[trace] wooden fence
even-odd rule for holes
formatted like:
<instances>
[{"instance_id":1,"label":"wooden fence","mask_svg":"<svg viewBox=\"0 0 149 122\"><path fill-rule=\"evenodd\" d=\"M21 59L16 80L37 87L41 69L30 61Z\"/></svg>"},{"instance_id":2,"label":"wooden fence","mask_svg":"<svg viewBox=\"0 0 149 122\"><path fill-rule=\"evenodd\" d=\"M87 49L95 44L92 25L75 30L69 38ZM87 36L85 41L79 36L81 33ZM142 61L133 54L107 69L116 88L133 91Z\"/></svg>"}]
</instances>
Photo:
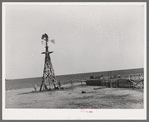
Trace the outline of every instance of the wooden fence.
<instances>
[{"instance_id":1,"label":"wooden fence","mask_svg":"<svg viewBox=\"0 0 149 122\"><path fill-rule=\"evenodd\" d=\"M103 79L101 79L101 83L104 87L105 86L113 88L143 88L144 86L144 78L143 74L139 73L136 74L122 75L118 77L113 78L111 77L112 78L107 77L103 77Z\"/></svg>"},{"instance_id":2,"label":"wooden fence","mask_svg":"<svg viewBox=\"0 0 149 122\"><path fill-rule=\"evenodd\" d=\"M144 78L143 74L139 73L135 74L124 75L110 76L103 77L105 76L103 76L99 78L100 77L95 77L95 79L93 78L86 81L87 85L92 85L105 86L113 88L143 88L144 86Z\"/></svg>"}]
</instances>

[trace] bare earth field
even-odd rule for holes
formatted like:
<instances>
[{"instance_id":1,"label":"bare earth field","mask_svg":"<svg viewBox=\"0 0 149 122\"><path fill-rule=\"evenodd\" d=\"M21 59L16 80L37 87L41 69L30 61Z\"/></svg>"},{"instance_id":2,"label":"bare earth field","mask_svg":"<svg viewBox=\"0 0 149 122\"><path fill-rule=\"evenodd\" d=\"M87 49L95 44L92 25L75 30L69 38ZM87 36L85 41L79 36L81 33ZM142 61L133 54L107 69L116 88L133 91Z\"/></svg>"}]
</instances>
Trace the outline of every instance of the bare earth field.
<instances>
[{"instance_id":1,"label":"bare earth field","mask_svg":"<svg viewBox=\"0 0 149 122\"><path fill-rule=\"evenodd\" d=\"M61 109L59 108L72 109L100 109L143 109L143 89L134 89L134 90L130 88L109 88L102 86L87 86L84 82L82 86L81 83L75 83L74 85L73 83L73 88L72 90L71 84L66 84L62 86L66 89L62 90L51 91L39 92L34 92L34 88L28 88L12 90L6 90L5 104L6 108L54 108ZM84 91L87 93L82 93L82 91Z\"/></svg>"}]
</instances>

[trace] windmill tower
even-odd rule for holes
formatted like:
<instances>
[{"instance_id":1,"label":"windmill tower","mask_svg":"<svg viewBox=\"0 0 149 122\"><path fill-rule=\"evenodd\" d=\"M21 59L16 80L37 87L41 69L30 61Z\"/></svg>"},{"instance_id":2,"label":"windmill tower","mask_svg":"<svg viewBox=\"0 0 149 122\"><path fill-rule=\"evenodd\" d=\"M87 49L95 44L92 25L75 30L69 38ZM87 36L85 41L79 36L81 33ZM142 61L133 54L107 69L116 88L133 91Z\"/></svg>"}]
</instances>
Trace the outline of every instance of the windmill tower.
<instances>
[{"instance_id":1,"label":"windmill tower","mask_svg":"<svg viewBox=\"0 0 149 122\"><path fill-rule=\"evenodd\" d=\"M48 44L49 39L48 41L48 35L46 33L42 35L41 39L43 39L43 43L47 44L46 45L45 48L45 52L42 52L42 54L45 54L45 58L44 67L42 81L40 88L40 91L53 89L58 88L57 82L54 71L51 60L50 55L50 54L54 52L52 51L53 52L49 52L48 47L49 47ZM54 43L54 40L52 40L50 41Z\"/></svg>"}]
</instances>

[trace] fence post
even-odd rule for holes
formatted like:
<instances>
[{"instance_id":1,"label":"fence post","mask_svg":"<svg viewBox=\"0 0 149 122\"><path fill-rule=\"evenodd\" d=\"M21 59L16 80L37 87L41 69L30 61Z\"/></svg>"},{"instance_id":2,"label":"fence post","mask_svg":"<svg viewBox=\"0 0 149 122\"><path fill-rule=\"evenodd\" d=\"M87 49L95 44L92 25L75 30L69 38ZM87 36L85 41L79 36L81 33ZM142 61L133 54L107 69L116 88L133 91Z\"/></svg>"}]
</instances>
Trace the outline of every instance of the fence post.
<instances>
[{"instance_id":1,"label":"fence post","mask_svg":"<svg viewBox=\"0 0 149 122\"><path fill-rule=\"evenodd\" d=\"M72 90L73 92L73 84L71 79L71 84Z\"/></svg>"},{"instance_id":2,"label":"fence post","mask_svg":"<svg viewBox=\"0 0 149 122\"><path fill-rule=\"evenodd\" d=\"M123 80L123 87L124 89L124 84L125 80ZM126 78L125 77L125 79L126 79Z\"/></svg>"},{"instance_id":3,"label":"fence post","mask_svg":"<svg viewBox=\"0 0 149 122\"><path fill-rule=\"evenodd\" d=\"M142 78L142 90L144 87L144 80Z\"/></svg>"},{"instance_id":4,"label":"fence post","mask_svg":"<svg viewBox=\"0 0 149 122\"><path fill-rule=\"evenodd\" d=\"M115 81L115 88L117 88L117 79L115 79L114 83Z\"/></svg>"},{"instance_id":5,"label":"fence post","mask_svg":"<svg viewBox=\"0 0 149 122\"><path fill-rule=\"evenodd\" d=\"M105 83L106 79L104 78L103 84L105 87Z\"/></svg>"},{"instance_id":6,"label":"fence post","mask_svg":"<svg viewBox=\"0 0 149 122\"><path fill-rule=\"evenodd\" d=\"M104 78L103 76L102 82L102 86L104 86Z\"/></svg>"},{"instance_id":7,"label":"fence post","mask_svg":"<svg viewBox=\"0 0 149 122\"><path fill-rule=\"evenodd\" d=\"M116 81L116 86L118 89L118 78Z\"/></svg>"},{"instance_id":8,"label":"fence post","mask_svg":"<svg viewBox=\"0 0 149 122\"><path fill-rule=\"evenodd\" d=\"M110 88L112 88L112 79L110 79Z\"/></svg>"},{"instance_id":9,"label":"fence post","mask_svg":"<svg viewBox=\"0 0 149 122\"><path fill-rule=\"evenodd\" d=\"M116 89L116 80L114 78L114 86Z\"/></svg>"}]
</instances>

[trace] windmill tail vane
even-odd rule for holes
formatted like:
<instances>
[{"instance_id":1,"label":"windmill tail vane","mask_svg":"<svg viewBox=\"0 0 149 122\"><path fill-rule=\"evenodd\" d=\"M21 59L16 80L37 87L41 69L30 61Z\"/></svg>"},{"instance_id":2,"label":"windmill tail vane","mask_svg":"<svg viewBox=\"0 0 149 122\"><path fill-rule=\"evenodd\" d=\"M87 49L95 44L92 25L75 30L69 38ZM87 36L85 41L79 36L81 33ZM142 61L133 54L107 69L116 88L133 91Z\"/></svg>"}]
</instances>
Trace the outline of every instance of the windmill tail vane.
<instances>
[{"instance_id":1,"label":"windmill tail vane","mask_svg":"<svg viewBox=\"0 0 149 122\"><path fill-rule=\"evenodd\" d=\"M53 39L50 41L55 44L55 40Z\"/></svg>"}]
</instances>

